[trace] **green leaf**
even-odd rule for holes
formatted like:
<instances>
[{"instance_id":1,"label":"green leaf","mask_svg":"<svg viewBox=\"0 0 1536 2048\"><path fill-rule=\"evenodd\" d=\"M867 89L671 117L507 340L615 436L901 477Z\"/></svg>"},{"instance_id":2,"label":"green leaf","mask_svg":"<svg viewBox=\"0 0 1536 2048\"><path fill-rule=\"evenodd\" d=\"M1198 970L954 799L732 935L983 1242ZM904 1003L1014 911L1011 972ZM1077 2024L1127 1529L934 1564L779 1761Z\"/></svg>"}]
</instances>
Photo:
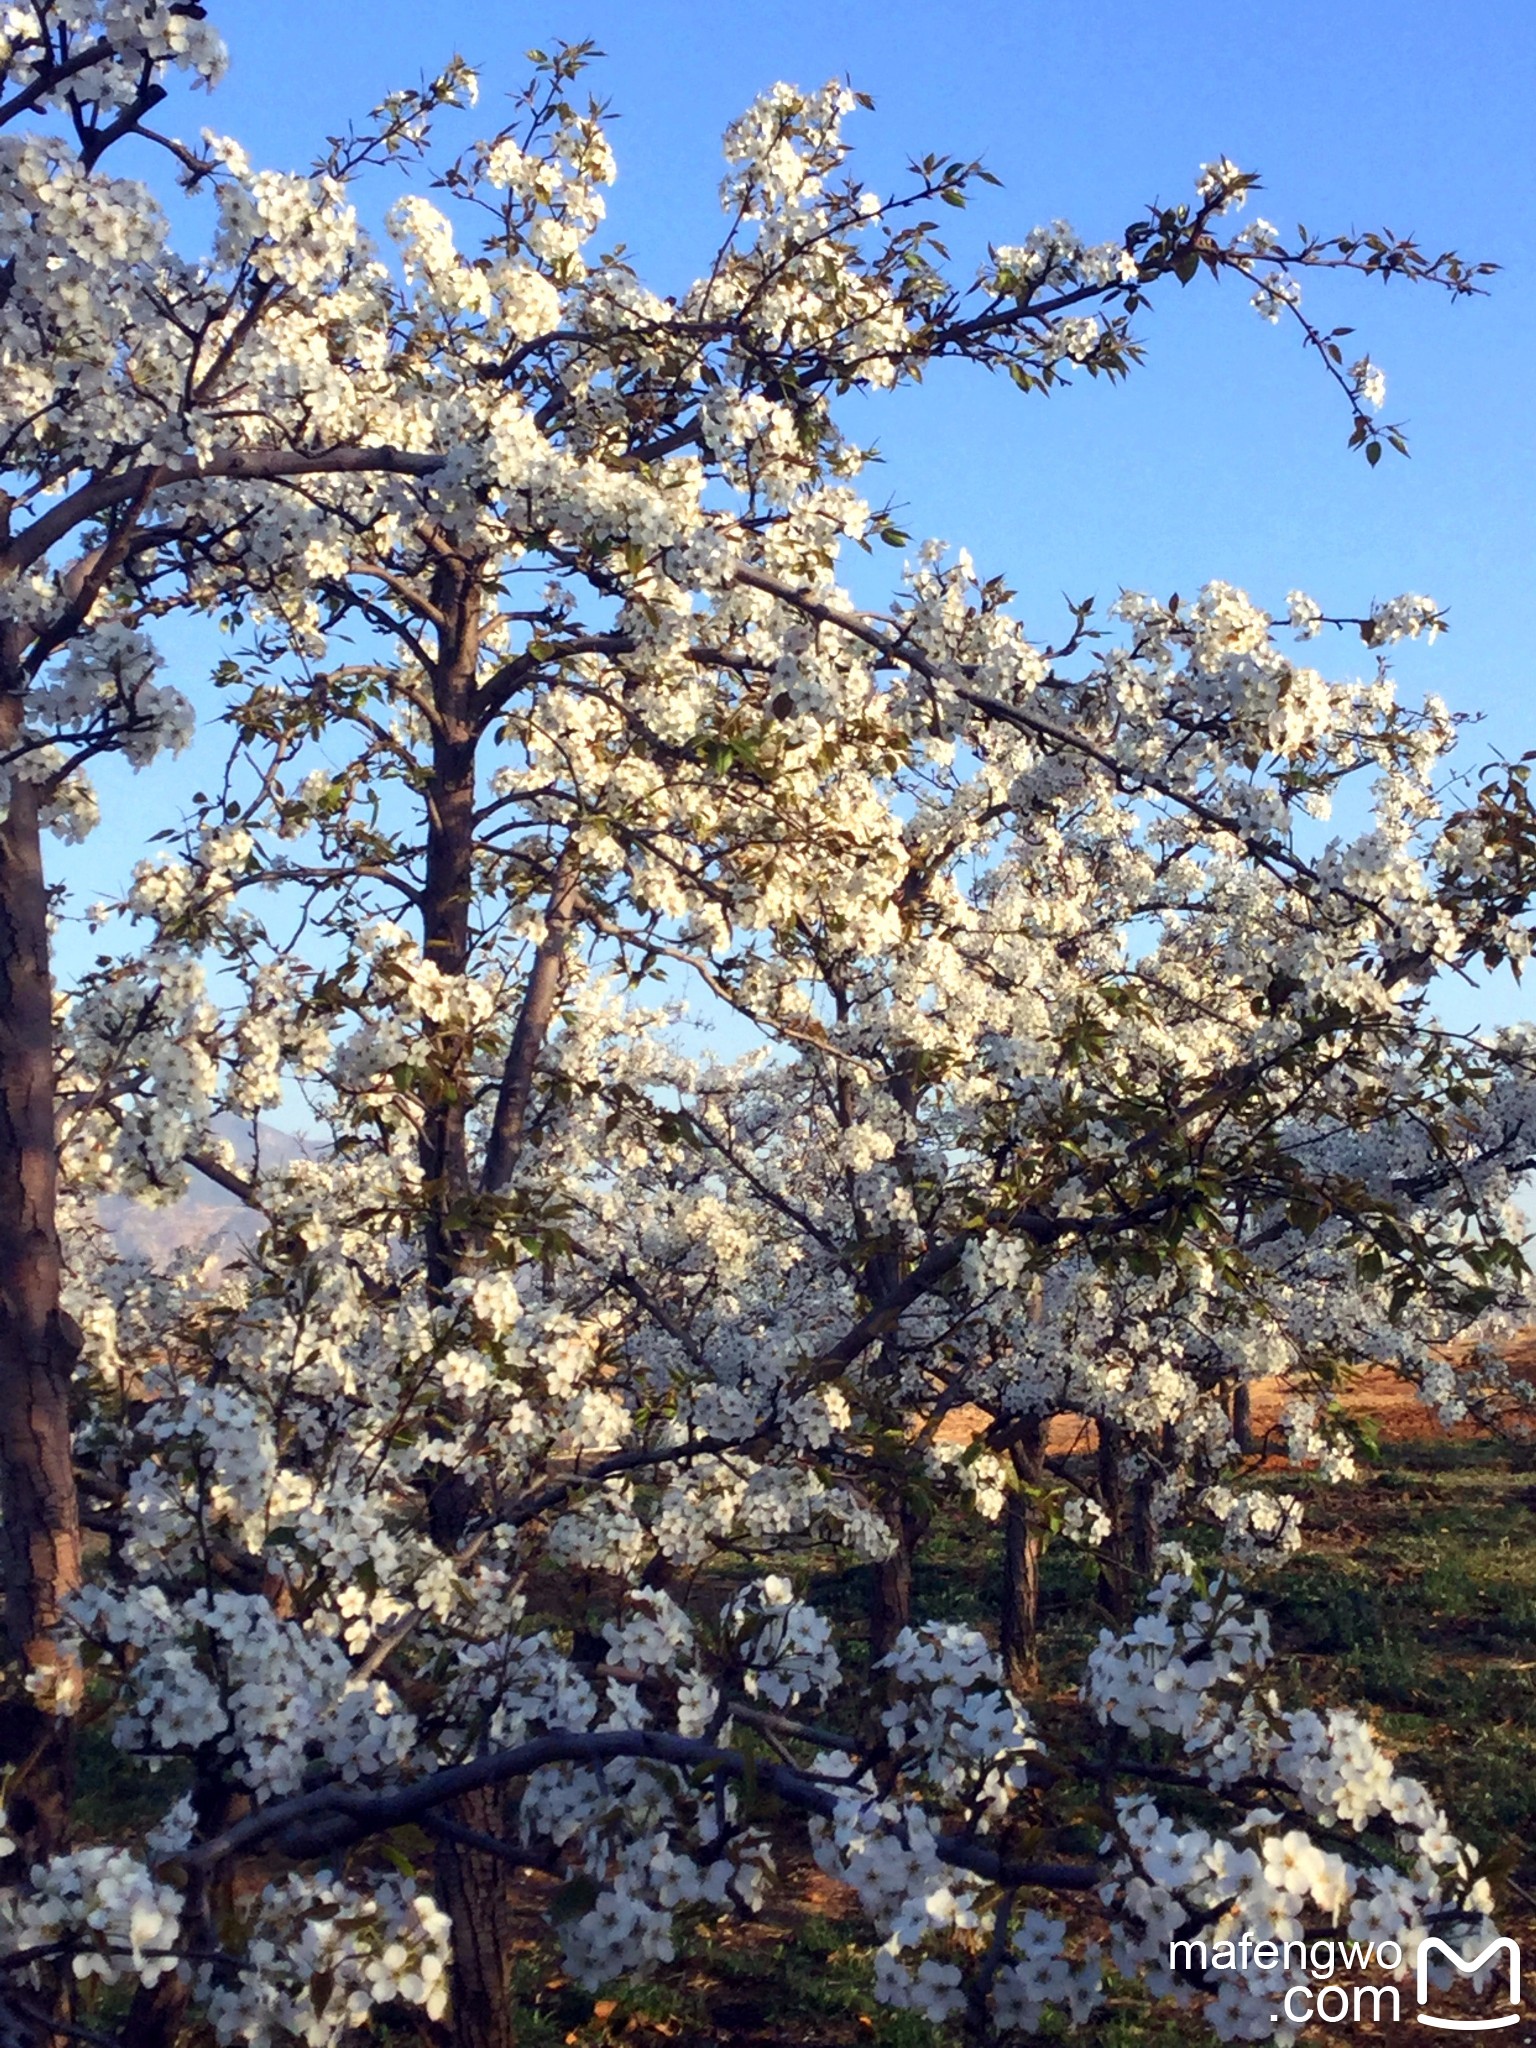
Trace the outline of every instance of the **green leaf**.
<instances>
[{"instance_id":1,"label":"green leaf","mask_svg":"<svg viewBox=\"0 0 1536 2048\"><path fill-rule=\"evenodd\" d=\"M598 1902L602 1889L587 1875L578 1875L570 1880L556 1892L548 1908L548 1917L556 1926L567 1924L584 1916Z\"/></svg>"}]
</instances>

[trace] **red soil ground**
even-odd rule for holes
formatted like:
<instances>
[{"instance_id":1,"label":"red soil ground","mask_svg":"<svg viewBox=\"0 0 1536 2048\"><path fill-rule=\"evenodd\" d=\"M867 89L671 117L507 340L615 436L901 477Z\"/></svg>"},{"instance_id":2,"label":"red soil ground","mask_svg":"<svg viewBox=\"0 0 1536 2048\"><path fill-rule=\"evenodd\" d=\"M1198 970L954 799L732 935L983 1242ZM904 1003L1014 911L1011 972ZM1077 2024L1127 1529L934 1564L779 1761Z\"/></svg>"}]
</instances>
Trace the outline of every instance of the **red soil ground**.
<instances>
[{"instance_id":1,"label":"red soil ground","mask_svg":"<svg viewBox=\"0 0 1536 2048\"><path fill-rule=\"evenodd\" d=\"M1374 1423L1383 1441L1401 1441L1477 1436L1477 1424L1463 1423L1448 1432L1409 1388L1385 1368L1370 1368L1352 1381L1340 1404L1352 1415ZM1065 1415L1052 1421L1048 1445L1053 1456L1093 1450L1095 1439L1093 1425ZM1289 1395L1280 1381L1258 1381L1253 1388L1253 1424L1259 1436L1276 1423ZM956 1410L940 1425L940 1440L970 1442L986 1424L982 1410L968 1406ZM1536 1330L1524 1331L1511 1345L1505 1356L1521 1377L1536 1382Z\"/></svg>"}]
</instances>

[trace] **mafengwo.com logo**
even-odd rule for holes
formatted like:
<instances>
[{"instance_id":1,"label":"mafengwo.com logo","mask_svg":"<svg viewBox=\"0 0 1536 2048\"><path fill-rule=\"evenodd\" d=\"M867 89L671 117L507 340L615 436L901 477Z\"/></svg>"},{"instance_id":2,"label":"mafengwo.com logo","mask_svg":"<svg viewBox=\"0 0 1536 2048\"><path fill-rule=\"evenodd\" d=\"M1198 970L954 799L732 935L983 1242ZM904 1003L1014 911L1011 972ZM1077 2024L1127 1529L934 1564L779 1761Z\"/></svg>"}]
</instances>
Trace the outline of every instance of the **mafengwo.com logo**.
<instances>
[{"instance_id":1,"label":"mafengwo.com logo","mask_svg":"<svg viewBox=\"0 0 1536 2048\"><path fill-rule=\"evenodd\" d=\"M1365 1972L1397 1973L1403 1968L1403 1949L1396 1941L1263 1941L1245 1933L1238 1941L1173 1940L1169 1947L1169 1967L1181 1975L1207 1981L1226 1972L1271 1989L1278 2005L1269 2018L1279 2028L1415 2021L1426 2027L1454 2033L1479 2033L1505 2029L1520 2022L1522 1958L1518 1943L1509 1937L1496 1937L1475 1955L1467 1956L1436 1935L1419 1942L1414 1972L1417 2011L1404 2015L1400 1986L1394 1981L1362 1981ZM1493 1987L1497 2010L1471 2017L1433 2010L1457 1976L1470 1980L1479 1992Z\"/></svg>"},{"instance_id":2,"label":"mafengwo.com logo","mask_svg":"<svg viewBox=\"0 0 1536 2048\"><path fill-rule=\"evenodd\" d=\"M1484 2031L1512 2026L1520 2020L1521 1956L1519 1945L1509 1937L1493 1939L1476 1957L1464 1958L1438 1937L1430 1936L1421 1943L1417 1957L1416 1980L1419 2023L1430 2027L1463 2032ZM1429 1971L1437 1957L1462 1975L1475 1976L1502 1954L1507 1957L1508 2010L1485 2017L1462 2018L1437 2015L1425 2009L1429 2001Z\"/></svg>"}]
</instances>

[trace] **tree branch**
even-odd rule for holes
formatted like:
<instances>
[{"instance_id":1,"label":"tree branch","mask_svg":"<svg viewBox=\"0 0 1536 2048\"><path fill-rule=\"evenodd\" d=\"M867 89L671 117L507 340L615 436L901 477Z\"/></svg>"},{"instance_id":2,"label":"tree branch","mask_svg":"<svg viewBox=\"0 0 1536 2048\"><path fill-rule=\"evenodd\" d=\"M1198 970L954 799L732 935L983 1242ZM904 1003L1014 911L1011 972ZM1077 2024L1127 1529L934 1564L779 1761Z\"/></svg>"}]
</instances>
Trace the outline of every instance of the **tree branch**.
<instances>
[{"instance_id":1,"label":"tree branch","mask_svg":"<svg viewBox=\"0 0 1536 2048\"><path fill-rule=\"evenodd\" d=\"M580 900L580 873L575 832L571 833L558 857L545 913L545 927L531 971L501 1077L482 1170L482 1191L495 1195L505 1187L521 1147L538 1058L543 1050L565 982L567 953Z\"/></svg>"},{"instance_id":2,"label":"tree branch","mask_svg":"<svg viewBox=\"0 0 1536 2048\"><path fill-rule=\"evenodd\" d=\"M750 1760L741 1752L709 1741L656 1730L559 1730L509 1749L489 1752L463 1765L444 1767L408 1785L384 1790L365 1790L338 1784L273 1802L175 1859L203 1871L263 1847L300 1860L330 1855L405 1825L425 1825L439 1807L468 1793L522 1779L539 1770L562 1763L601 1764L630 1759L665 1763L684 1771L711 1770L741 1780L751 1775L791 1807L831 1821L847 1798L869 1797L852 1784L841 1788L786 1765ZM972 1838L954 1834L935 1837L940 1858L989 1882L1061 1890L1090 1890L1102 1880L1100 1867L1053 1862L1017 1863Z\"/></svg>"}]
</instances>

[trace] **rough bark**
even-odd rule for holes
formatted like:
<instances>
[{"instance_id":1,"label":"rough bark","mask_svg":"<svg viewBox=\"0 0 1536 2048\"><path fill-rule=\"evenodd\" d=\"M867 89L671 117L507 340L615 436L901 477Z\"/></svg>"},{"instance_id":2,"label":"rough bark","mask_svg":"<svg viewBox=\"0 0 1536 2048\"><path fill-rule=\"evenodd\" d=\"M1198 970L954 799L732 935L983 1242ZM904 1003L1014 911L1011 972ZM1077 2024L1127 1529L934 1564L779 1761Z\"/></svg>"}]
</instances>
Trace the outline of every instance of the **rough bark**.
<instances>
[{"instance_id":1,"label":"rough bark","mask_svg":"<svg viewBox=\"0 0 1536 2048\"><path fill-rule=\"evenodd\" d=\"M152 1988L139 1987L130 2005L124 2036L136 2048L175 2048L183 2040L191 1995L191 1981L174 1973L160 1978Z\"/></svg>"},{"instance_id":2,"label":"rough bark","mask_svg":"<svg viewBox=\"0 0 1536 2048\"><path fill-rule=\"evenodd\" d=\"M448 2036L453 2048L511 2048L515 2038L510 1989L514 1903L506 1863L486 1850L441 1837L434 1852L434 1879L438 1897L451 1919L451 2022ZM494 1786L463 1794L447 1808L447 1818L463 1827L498 1837L505 1834L502 1790Z\"/></svg>"},{"instance_id":3,"label":"rough bark","mask_svg":"<svg viewBox=\"0 0 1536 2048\"><path fill-rule=\"evenodd\" d=\"M1255 1446L1252 1418L1252 1388L1245 1382L1240 1382L1233 1388L1231 1403L1232 1433L1238 1449L1244 1455L1252 1454Z\"/></svg>"},{"instance_id":4,"label":"rough bark","mask_svg":"<svg viewBox=\"0 0 1536 2048\"><path fill-rule=\"evenodd\" d=\"M51 1853L65 1838L70 1786L69 1724L48 1710L54 1695L72 1690L78 1674L60 1640L64 1605L80 1580L80 1521L72 1464L70 1383L80 1346L79 1332L60 1306L62 1267L56 1212L55 1082L48 924L36 787L18 782L0 833L0 1564L3 1568L6 1632L10 1656L35 1689L14 1692L0 1718L0 1760L14 1769L9 1814L31 1855ZM0 741L20 726L20 697L0 697Z\"/></svg>"},{"instance_id":5,"label":"rough bark","mask_svg":"<svg viewBox=\"0 0 1536 2048\"><path fill-rule=\"evenodd\" d=\"M1004 1528L1004 1580L1000 1627L1000 1647L1006 1684L1017 1693L1032 1690L1038 1679L1038 1653L1041 1539L1036 1503L1028 1489L1039 1486L1044 1470L1046 1424L1038 1418L1025 1423L1009 1454L1017 1483L1010 1492Z\"/></svg>"}]
</instances>

